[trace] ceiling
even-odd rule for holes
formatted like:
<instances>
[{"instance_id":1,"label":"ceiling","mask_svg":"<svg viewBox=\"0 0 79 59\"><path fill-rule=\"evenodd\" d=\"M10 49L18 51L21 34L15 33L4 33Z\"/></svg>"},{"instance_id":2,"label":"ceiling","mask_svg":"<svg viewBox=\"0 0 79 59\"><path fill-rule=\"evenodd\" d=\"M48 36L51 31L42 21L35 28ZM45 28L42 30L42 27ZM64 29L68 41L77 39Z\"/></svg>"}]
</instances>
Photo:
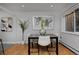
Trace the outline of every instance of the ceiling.
<instances>
[{"instance_id":1,"label":"ceiling","mask_svg":"<svg viewBox=\"0 0 79 59\"><path fill-rule=\"evenodd\" d=\"M75 3L0 3L0 6L4 7L5 8L13 12L61 12L71 7L71 6L75 5ZM53 5L53 7L50 6ZM23 5L24 5L24 6ZM23 7L22 6L23 6Z\"/></svg>"}]
</instances>

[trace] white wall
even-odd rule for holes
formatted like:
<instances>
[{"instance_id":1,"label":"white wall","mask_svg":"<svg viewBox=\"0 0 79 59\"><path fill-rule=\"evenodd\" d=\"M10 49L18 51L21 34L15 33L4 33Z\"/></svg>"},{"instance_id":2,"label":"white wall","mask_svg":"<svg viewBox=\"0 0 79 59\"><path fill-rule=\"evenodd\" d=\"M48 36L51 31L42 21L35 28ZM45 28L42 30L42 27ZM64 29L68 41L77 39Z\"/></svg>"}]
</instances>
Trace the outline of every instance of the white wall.
<instances>
[{"instance_id":1,"label":"white wall","mask_svg":"<svg viewBox=\"0 0 79 59\"><path fill-rule=\"evenodd\" d=\"M78 54L79 54L79 32L69 32L65 31L65 20L63 16L69 13L70 13L76 9L79 8L79 4L76 5L72 7L66 11L64 13L61 20L61 37L62 37L60 41L61 42L73 51ZM71 49L71 47L72 47L72 48Z\"/></svg>"},{"instance_id":2,"label":"white wall","mask_svg":"<svg viewBox=\"0 0 79 59\"><path fill-rule=\"evenodd\" d=\"M3 17L7 17L9 16L13 17L13 31L11 32L2 32L0 31L0 38L4 40L2 41L7 43L12 42L18 42L18 40L19 39L20 42L22 40L18 38L17 40L16 37L17 39L17 32L18 32L16 28L18 28L16 22L15 18L9 14L4 12L0 12L0 20L2 16ZM1 20L0 22L0 28L1 30ZM21 37L20 33L19 34Z\"/></svg>"},{"instance_id":3,"label":"white wall","mask_svg":"<svg viewBox=\"0 0 79 59\"><path fill-rule=\"evenodd\" d=\"M4 43L21 43L22 42L22 39L21 39L22 37L21 36L23 35L21 34L21 28L19 27L19 25L18 25L18 20L16 19L18 18L22 20L29 20L29 26L28 29L25 31L25 40L26 40L26 44L28 41L27 41L27 38L29 34L32 34L32 33L39 33L40 32L33 29L33 22L32 22L33 20L32 19L34 19L32 18L33 16L53 16L54 17L54 29L51 30L47 30L47 33L53 33L58 35L60 33L60 17L59 16L60 14L57 12L57 13L52 13L52 12L25 12L25 13L15 13L15 15L12 15L12 14L5 12L4 11L2 12L2 11L0 11L0 19L2 17L10 16L13 17L13 31L12 32L2 32L0 31L0 38L2 38ZM1 29L1 25L0 25L0 29ZM18 17L16 18L16 17ZM0 23L0 24L2 24Z\"/></svg>"},{"instance_id":4,"label":"white wall","mask_svg":"<svg viewBox=\"0 0 79 59\"><path fill-rule=\"evenodd\" d=\"M69 48L76 53L79 54L79 35L75 34L67 33L62 33L62 38L61 42L65 45L67 45L68 49Z\"/></svg>"}]
</instances>

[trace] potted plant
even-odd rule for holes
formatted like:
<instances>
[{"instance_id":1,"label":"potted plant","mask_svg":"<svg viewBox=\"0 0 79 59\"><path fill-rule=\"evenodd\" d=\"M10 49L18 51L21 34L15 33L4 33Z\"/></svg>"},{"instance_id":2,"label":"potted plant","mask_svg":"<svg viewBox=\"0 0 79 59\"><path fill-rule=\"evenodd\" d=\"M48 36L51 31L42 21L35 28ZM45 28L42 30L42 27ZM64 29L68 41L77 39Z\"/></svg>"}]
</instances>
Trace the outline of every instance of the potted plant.
<instances>
[{"instance_id":1,"label":"potted plant","mask_svg":"<svg viewBox=\"0 0 79 59\"><path fill-rule=\"evenodd\" d=\"M24 22L20 20L19 21L20 24L19 24L22 30L22 39L24 42L24 33L28 26L27 22L29 21L24 21Z\"/></svg>"}]
</instances>

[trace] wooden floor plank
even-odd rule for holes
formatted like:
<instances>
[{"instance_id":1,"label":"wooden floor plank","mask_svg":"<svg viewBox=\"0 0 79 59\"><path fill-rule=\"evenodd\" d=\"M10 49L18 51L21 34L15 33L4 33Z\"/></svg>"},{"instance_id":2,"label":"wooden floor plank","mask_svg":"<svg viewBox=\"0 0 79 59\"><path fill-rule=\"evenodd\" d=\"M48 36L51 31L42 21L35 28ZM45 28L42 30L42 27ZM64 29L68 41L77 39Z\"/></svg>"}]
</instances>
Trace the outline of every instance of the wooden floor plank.
<instances>
[{"instance_id":1,"label":"wooden floor plank","mask_svg":"<svg viewBox=\"0 0 79 59\"><path fill-rule=\"evenodd\" d=\"M15 43L12 47L5 49L5 55L27 55L28 53L28 45L16 44ZM59 55L75 55L75 54L65 47L63 45L59 44ZM55 48L51 49L50 47L49 49L49 53L46 51L40 50L40 55L50 55L48 54L52 55L56 55L55 50ZM34 49L31 49L31 55L38 55L38 51L35 47Z\"/></svg>"}]
</instances>

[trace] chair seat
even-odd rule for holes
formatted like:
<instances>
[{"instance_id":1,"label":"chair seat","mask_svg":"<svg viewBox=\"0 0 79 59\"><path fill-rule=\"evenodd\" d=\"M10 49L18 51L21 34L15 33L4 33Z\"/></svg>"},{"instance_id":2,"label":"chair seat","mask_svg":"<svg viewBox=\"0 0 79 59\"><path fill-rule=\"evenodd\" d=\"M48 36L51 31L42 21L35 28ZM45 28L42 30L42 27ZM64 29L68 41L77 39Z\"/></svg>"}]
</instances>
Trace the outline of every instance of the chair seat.
<instances>
[{"instance_id":1,"label":"chair seat","mask_svg":"<svg viewBox=\"0 0 79 59\"><path fill-rule=\"evenodd\" d=\"M42 46L46 46L50 44L50 36L39 36L38 44Z\"/></svg>"}]
</instances>

